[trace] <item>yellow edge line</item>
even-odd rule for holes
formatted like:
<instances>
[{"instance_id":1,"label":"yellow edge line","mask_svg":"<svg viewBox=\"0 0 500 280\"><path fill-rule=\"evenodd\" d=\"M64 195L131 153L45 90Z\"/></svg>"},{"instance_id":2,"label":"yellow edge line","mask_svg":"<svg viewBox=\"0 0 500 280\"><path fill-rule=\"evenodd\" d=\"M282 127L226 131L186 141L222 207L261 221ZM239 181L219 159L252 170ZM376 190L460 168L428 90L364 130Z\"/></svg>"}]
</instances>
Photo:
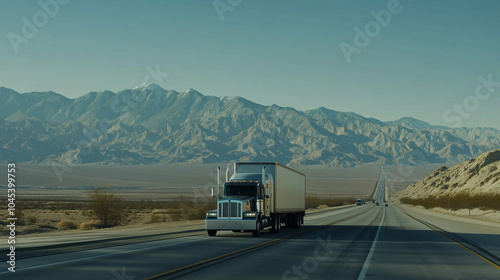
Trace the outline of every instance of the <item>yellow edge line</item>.
<instances>
[{"instance_id":1,"label":"yellow edge line","mask_svg":"<svg viewBox=\"0 0 500 280\"><path fill-rule=\"evenodd\" d=\"M142 280L151 280L171 274L197 266L216 260L233 255L250 250L280 241L286 238L287 239L293 238L293 237L307 233L318 228L313 228L308 230L307 230L296 233L283 237L249 247L232 252L222 255L205 260L189 265L169 271L145 278ZM369 210L353 215L343 219L326 224L322 225L323 227L331 225L342 222L360 215L368 211Z\"/></svg>"},{"instance_id":2,"label":"yellow edge line","mask_svg":"<svg viewBox=\"0 0 500 280\"><path fill-rule=\"evenodd\" d=\"M458 245L473 254L485 261L496 268L500 270L500 266L492 262L474 251L470 249L459 243L433 228L423 223L420 224L422 224L434 231L438 233L447 239ZM414 219L408 214L402 210L398 208L401 212L414 220L418 222L420 222Z\"/></svg>"},{"instance_id":3,"label":"yellow edge line","mask_svg":"<svg viewBox=\"0 0 500 280\"><path fill-rule=\"evenodd\" d=\"M482 259L496 268L500 270L500 266L494 263L482 256L470 249L455 241L445 236L447 238L452 241L456 244L467 250L472 253L478 257Z\"/></svg>"}]
</instances>

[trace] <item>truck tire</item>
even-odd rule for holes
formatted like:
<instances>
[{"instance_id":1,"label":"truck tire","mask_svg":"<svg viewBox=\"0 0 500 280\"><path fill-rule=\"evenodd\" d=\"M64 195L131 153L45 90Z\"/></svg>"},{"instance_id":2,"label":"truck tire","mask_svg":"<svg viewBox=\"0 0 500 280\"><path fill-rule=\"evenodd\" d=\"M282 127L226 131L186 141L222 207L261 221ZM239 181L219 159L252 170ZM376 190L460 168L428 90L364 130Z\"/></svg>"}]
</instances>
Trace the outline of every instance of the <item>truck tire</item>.
<instances>
[{"instance_id":1,"label":"truck tire","mask_svg":"<svg viewBox=\"0 0 500 280\"><path fill-rule=\"evenodd\" d=\"M270 230L270 233L278 233L280 230L280 226L279 215L275 214L272 218L272 226Z\"/></svg>"},{"instance_id":2,"label":"truck tire","mask_svg":"<svg viewBox=\"0 0 500 280\"><path fill-rule=\"evenodd\" d=\"M254 238L255 237L259 237L260 235L260 220L257 220L256 227L256 231L255 229L252 233Z\"/></svg>"},{"instance_id":3,"label":"truck tire","mask_svg":"<svg viewBox=\"0 0 500 280\"><path fill-rule=\"evenodd\" d=\"M274 217L272 220L272 226L269 230L270 233L276 233L276 221Z\"/></svg>"},{"instance_id":4,"label":"truck tire","mask_svg":"<svg viewBox=\"0 0 500 280\"><path fill-rule=\"evenodd\" d=\"M207 230L208 235L211 236L216 236L217 230Z\"/></svg>"},{"instance_id":5,"label":"truck tire","mask_svg":"<svg viewBox=\"0 0 500 280\"><path fill-rule=\"evenodd\" d=\"M300 213L295 213L291 215L290 220L291 228L300 228L301 226L301 217Z\"/></svg>"},{"instance_id":6,"label":"truck tire","mask_svg":"<svg viewBox=\"0 0 500 280\"><path fill-rule=\"evenodd\" d=\"M276 221L277 225L276 223L277 226L276 233L279 233L281 229L281 219L280 215L276 215Z\"/></svg>"}]
</instances>

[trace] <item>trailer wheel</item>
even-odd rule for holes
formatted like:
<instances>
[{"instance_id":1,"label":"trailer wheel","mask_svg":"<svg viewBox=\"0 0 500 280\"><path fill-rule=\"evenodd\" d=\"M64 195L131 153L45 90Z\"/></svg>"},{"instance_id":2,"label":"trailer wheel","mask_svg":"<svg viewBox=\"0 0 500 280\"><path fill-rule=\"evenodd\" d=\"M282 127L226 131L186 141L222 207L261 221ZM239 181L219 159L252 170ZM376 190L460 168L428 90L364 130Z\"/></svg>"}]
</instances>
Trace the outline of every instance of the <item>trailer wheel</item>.
<instances>
[{"instance_id":1,"label":"trailer wheel","mask_svg":"<svg viewBox=\"0 0 500 280\"><path fill-rule=\"evenodd\" d=\"M281 222L280 221L280 216L278 214L274 214L272 220L272 226L270 230L271 233L279 233L280 229Z\"/></svg>"},{"instance_id":2,"label":"trailer wheel","mask_svg":"<svg viewBox=\"0 0 500 280\"><path fill-rule=\"evenodd\" d=\"M295 213L291 215L290 220L291 228L300 228L301 226L301 217L299 213Z\"/></svg>"},{"instance_id":3,"label":"trailer wheel","mask_svg":"<svg viewBox=\"0 0 500 280\"><path fill-rule=\"evenodd\" d=\"M281 229L281 219L280 215L276 215L276 233L279 233Z\"/></svg>"},{"instance_id":4,"label":"trailer wheel","mask_svg":"<svg viewBox=\"0 0 500 280\"><path fill-rule=\"evenodd\" d=\"M256 225L256 231L255 229L252 233L254 237L259 237L260 235L260 221L258 218Z\"/></svg>"},{"instance_id":5,"label":"trailer wheel","mask_svg":"<svg viewBox=\"0 0 500 280\"><path fill-rule=\"evenodd\" d=\"M216 236L217 230L207 230L208 235L211 236Z\"/></svg>"}]
</instances>

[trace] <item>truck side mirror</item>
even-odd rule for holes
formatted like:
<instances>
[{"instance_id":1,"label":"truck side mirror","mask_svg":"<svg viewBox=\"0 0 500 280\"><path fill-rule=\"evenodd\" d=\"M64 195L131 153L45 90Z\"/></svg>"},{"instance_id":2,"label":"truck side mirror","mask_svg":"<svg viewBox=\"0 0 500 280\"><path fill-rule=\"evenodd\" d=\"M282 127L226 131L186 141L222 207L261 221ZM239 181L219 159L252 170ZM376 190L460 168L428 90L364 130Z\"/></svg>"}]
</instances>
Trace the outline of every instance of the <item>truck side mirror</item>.
<instances>
[{"instance_id":1,"label":"truck side mirror","mask_svg":"<svg viewBox=\"0 0 500 280\"><path fill-rule=\"evenodd\" d=\"M211 197L214 198L215 198L215 188L211 188Z\"/></svg>"},{"instance_id":2,"label":"truck side mirror","mask_svg":"<svg viewBox=\"0 0 500 280\"><path fill-rule=\"evenodd\" d=\"M269 198L270 196L270 190L269 186L266 190L266 198Z\"/></svg>"}]
</instances>

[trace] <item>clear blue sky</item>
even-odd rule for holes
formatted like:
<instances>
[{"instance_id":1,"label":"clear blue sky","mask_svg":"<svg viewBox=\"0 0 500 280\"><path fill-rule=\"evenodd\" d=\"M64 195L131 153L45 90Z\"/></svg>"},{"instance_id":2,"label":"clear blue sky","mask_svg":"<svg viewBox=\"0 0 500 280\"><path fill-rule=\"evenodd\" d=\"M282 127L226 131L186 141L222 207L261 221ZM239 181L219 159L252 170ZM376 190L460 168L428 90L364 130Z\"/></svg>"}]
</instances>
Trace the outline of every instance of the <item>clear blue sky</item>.
<instances>
[{"instance_id":1,"label":"clear blue sky","mask_svg":"<svg viewBox=\"0 0 500 280\"><path fill-rule=\"evenodd\" d=\"M66 4L58 4L58 12L52 4L46 13L38 1L1 1L0 22L0 85L22 92L51 90L74 99L91 91L111 90L115 92L140 85L145 79L159 84L166 89L181 91L193 88L206 95L240 96L265 105L275 104L306 110L322 106L339 111L350 111L385 121L410 116L440 125L487 126L500 129L499 113L500 103L500 1L412 1L408 0L352 1L308 1L221 0L215 2L221 10L217 12L213 0L153 1L70 1ZM487 80L489 75L496 86L482 86L480 99L474 95L480 75ZM368 26L370 42L354 41L357 27L365 33ZM376 23L372 11L378 14L383 9L392 16L382 24ZM340 47L343 42L357 48L357 52L349 56L349 63ZM158 67L164 74L160 80L147 79L150 70ZM465 103L460 114L453 106ZM35 26L36 32L29 28L23 18ZM57 0L42 0L43 3L53 3Z\"/></svg>"}]
</instances>

